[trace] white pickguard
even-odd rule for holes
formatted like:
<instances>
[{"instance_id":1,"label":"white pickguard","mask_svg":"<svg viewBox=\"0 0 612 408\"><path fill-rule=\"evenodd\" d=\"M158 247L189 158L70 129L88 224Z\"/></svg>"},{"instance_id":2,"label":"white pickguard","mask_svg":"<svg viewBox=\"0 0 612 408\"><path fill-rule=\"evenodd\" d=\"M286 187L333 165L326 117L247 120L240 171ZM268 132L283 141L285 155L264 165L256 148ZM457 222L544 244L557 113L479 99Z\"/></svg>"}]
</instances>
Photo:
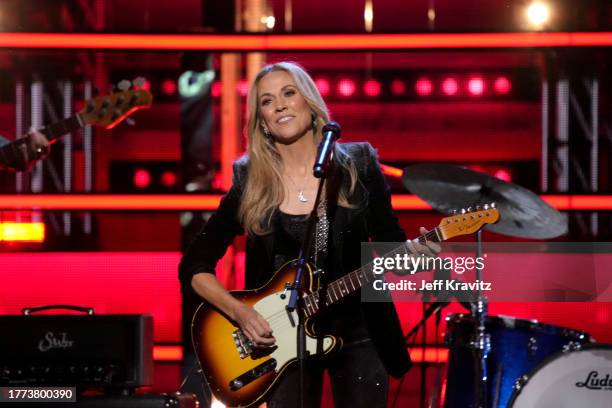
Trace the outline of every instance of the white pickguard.
<instances>
[{"instance_id":1,"label":"white pickguard","mask_svg":"<svg viewBox=\"0 0 612 408\"><path fill-rule=\"evenodd\" d=\"M297 358L297 327L292 326L288 315L284 307L288 304L289 293L284 300L279 296L284 292L278 292L263 298L253 305L254 309L264 317L269 323L273 331L273 335L276 340L276 345L278 348L269 355L277 361L276 369L277 373L289 360ZM316 354L317 348L317 341L322 341L322 349L324 353L328 352L335 342L332 337L326 336L318 340L315 338L306 335L306 351L312 355ZM294 321L297 325L298 319L297 314L294 310L292 314Z\"/></svg>"}]
</instances>

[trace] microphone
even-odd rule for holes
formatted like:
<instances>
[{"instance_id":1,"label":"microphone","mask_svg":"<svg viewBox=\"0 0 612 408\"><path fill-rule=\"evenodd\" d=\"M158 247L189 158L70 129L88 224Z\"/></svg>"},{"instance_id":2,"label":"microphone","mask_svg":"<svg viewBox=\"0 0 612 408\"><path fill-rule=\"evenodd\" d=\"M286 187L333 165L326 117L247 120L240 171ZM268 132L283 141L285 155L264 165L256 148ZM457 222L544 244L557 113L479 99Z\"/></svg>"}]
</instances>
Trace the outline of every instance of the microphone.
<instances>
[{"instance_id":1,"label":"microphone","mask_svg":"<svg viewBox=\"0 0 612 408\"><path fill-rule=\"evenodd\" d=\"M340 125L334 121L330 121L323 127L322 131L323 137L318 149L317 157L313 169L313 173L316 178L323 178L329 166L329 163L331 159L334 145L336 140L340 138Z\"/></svg>"}]
</instances>

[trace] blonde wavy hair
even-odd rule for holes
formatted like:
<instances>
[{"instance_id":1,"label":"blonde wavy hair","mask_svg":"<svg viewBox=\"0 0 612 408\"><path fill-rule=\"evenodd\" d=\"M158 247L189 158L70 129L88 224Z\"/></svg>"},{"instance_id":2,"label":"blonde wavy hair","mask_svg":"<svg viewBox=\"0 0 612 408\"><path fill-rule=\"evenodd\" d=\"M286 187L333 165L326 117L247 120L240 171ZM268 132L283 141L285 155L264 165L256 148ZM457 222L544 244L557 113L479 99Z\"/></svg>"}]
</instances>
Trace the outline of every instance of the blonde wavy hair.
<instances>
[{"instance_id":1,"label":"blonde wavy hair","mask_svg":"<svg viewBox=\"0 0 612 408\"><path fill-rule=\"evenodd\" d=\"M243 226L249 234L264 235L271 232L271 221L273 213L283 203L285 191L282 177L283 163L273 138L267 137L263 131L263 123L259 108L258 87L262 78L271 72L284 71L291 75L295 82L299 93L304 97L313 114L313 143L318 145L322 137L321 129L329 120L328 109L311 77L300 65L292 62L278 62L264 67L256 76L250 88L247 101L247 122L246 129L248 141L248 175L245 187L243 192L238 214L239 219ZM334 161L347 171L351 182L342 184L337 195L337 204L344 207L352 207L349 200L355 189L358 179L356 167L348 155L340 145L336 144L336 148L334 152Z\"/></svg>"}]
</instances>

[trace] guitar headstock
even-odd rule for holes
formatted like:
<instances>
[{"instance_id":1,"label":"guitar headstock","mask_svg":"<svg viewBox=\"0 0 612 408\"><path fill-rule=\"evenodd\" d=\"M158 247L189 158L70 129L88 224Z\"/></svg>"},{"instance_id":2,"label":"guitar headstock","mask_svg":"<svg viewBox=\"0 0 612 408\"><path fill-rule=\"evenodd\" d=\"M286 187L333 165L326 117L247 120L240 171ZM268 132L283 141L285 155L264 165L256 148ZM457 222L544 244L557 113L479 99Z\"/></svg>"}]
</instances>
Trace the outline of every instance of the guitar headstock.
<instances>
[{"instance_id":1,"label":"guitar headstock","mask_svg":"<svg viewBox=\"0 0 612 408\"><path fill-rule=\"evenodd\" d=\"M144 89L133 88L124 90L106 95L98 96L86 101L85 106L79 113L81 120L86 124L101 126L110 129L112 128L133 112L139 109L148 108L151 106L153 97L150 92Z\"/></svg>"},{"instance_id":2,"label":"guitar headstock","mask_svg":"<svg viewBox=\"0 0 612 408\"><path fill-rule=\"evenodd\" d=\"M495 208L495 204L485 204L483 208L477 207L475 211L470 208L466 210L462 210L460 214L450 216L443 218L438 227L442 235L444 240L446 240L457 236L471 234L476 232L486 225L496 223L500 217L499 209Z\"/></svg>"}]
</instances>

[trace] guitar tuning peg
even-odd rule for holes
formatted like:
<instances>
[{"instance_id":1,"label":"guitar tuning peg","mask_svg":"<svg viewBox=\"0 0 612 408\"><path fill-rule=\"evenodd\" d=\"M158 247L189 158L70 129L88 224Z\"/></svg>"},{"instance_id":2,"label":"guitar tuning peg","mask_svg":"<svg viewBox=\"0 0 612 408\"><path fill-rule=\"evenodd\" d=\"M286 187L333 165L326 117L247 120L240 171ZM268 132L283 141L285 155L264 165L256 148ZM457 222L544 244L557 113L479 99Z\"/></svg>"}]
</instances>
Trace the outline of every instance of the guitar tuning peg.
<instances>
[{"instance_id":1,"label":"guitar tuning peg","mask_svg":"<svg viewBox=\"0 0 612 408\"><path fill-rule=\"evenodd\" d=\"M141 76L137 77L132 81L133 85L139 88L143 87L146 81L144 77L139 77Z\"/></svg>"},{"instance_id":2,"label":"guitar tuning peg","mask_svg":"<svg viewBox=\"0 0 612 408\"><path fill-rule=\"evenodd\" d=\"M461 214L465 214L466 213L466 209L464 208L461 209Z\"/></svg>"},{"instance_id":3,"label":"guitar tuning peg","mask_svg":"<svg viewBox=\"0 0 612 408\"><path fill-rule=\"evenodd\" d=\"M480 209L483 208L479 205L476 205L476 211L480 211Z\"/></svg>"},{"instance_id":4,"label":"guitar tuning peg","mask_svg":"<svg viewBox=\"0 0 612 408\"><path fill-rule=\"evenodd\" d=\"M489 204L484 204L484 210L488 210L489 208Z\"/></svg>"},{"instance_id":5,"label":"guitar tuning peg","mask_svg":"<svg viewBox=\"0 0 612 408\"><path fill-rule=\"evenodd\" d=\"M468 207L466 211L467 212L469 213L473 211L473 208L472 207Z\"/></svg>"},{"instance_id":6,"label":"guitar tuning peg","mask_svg":"<svg viewBox=\"0 0 612 408\"><path fill-rule=\"evenodd\" d=\"M491 203L491 208L496 208L496 203L494 202Z\"/></svg>"},{"instance_id":7,"label":"guitar tuning peg","mask_svg":"<svg viewBox=\"0 0 612 408\"><path fill-rule=\"evenodd\" d=\"M121 91L125 91L129 90L132 85L132 84L129 80L123 79L117 85L117 86Z\"/></svg>"},{"instance_id":8,"label":"guitar tuning peg","mask_svg":"<svg viewBox=\"0 0 612 408\"><path fill-rule=\"evenodd\" d=\"M451 212L452 215L456 215L457 214L457 210L455 209L454 208Z\"/></svg>"}]
</instances>

